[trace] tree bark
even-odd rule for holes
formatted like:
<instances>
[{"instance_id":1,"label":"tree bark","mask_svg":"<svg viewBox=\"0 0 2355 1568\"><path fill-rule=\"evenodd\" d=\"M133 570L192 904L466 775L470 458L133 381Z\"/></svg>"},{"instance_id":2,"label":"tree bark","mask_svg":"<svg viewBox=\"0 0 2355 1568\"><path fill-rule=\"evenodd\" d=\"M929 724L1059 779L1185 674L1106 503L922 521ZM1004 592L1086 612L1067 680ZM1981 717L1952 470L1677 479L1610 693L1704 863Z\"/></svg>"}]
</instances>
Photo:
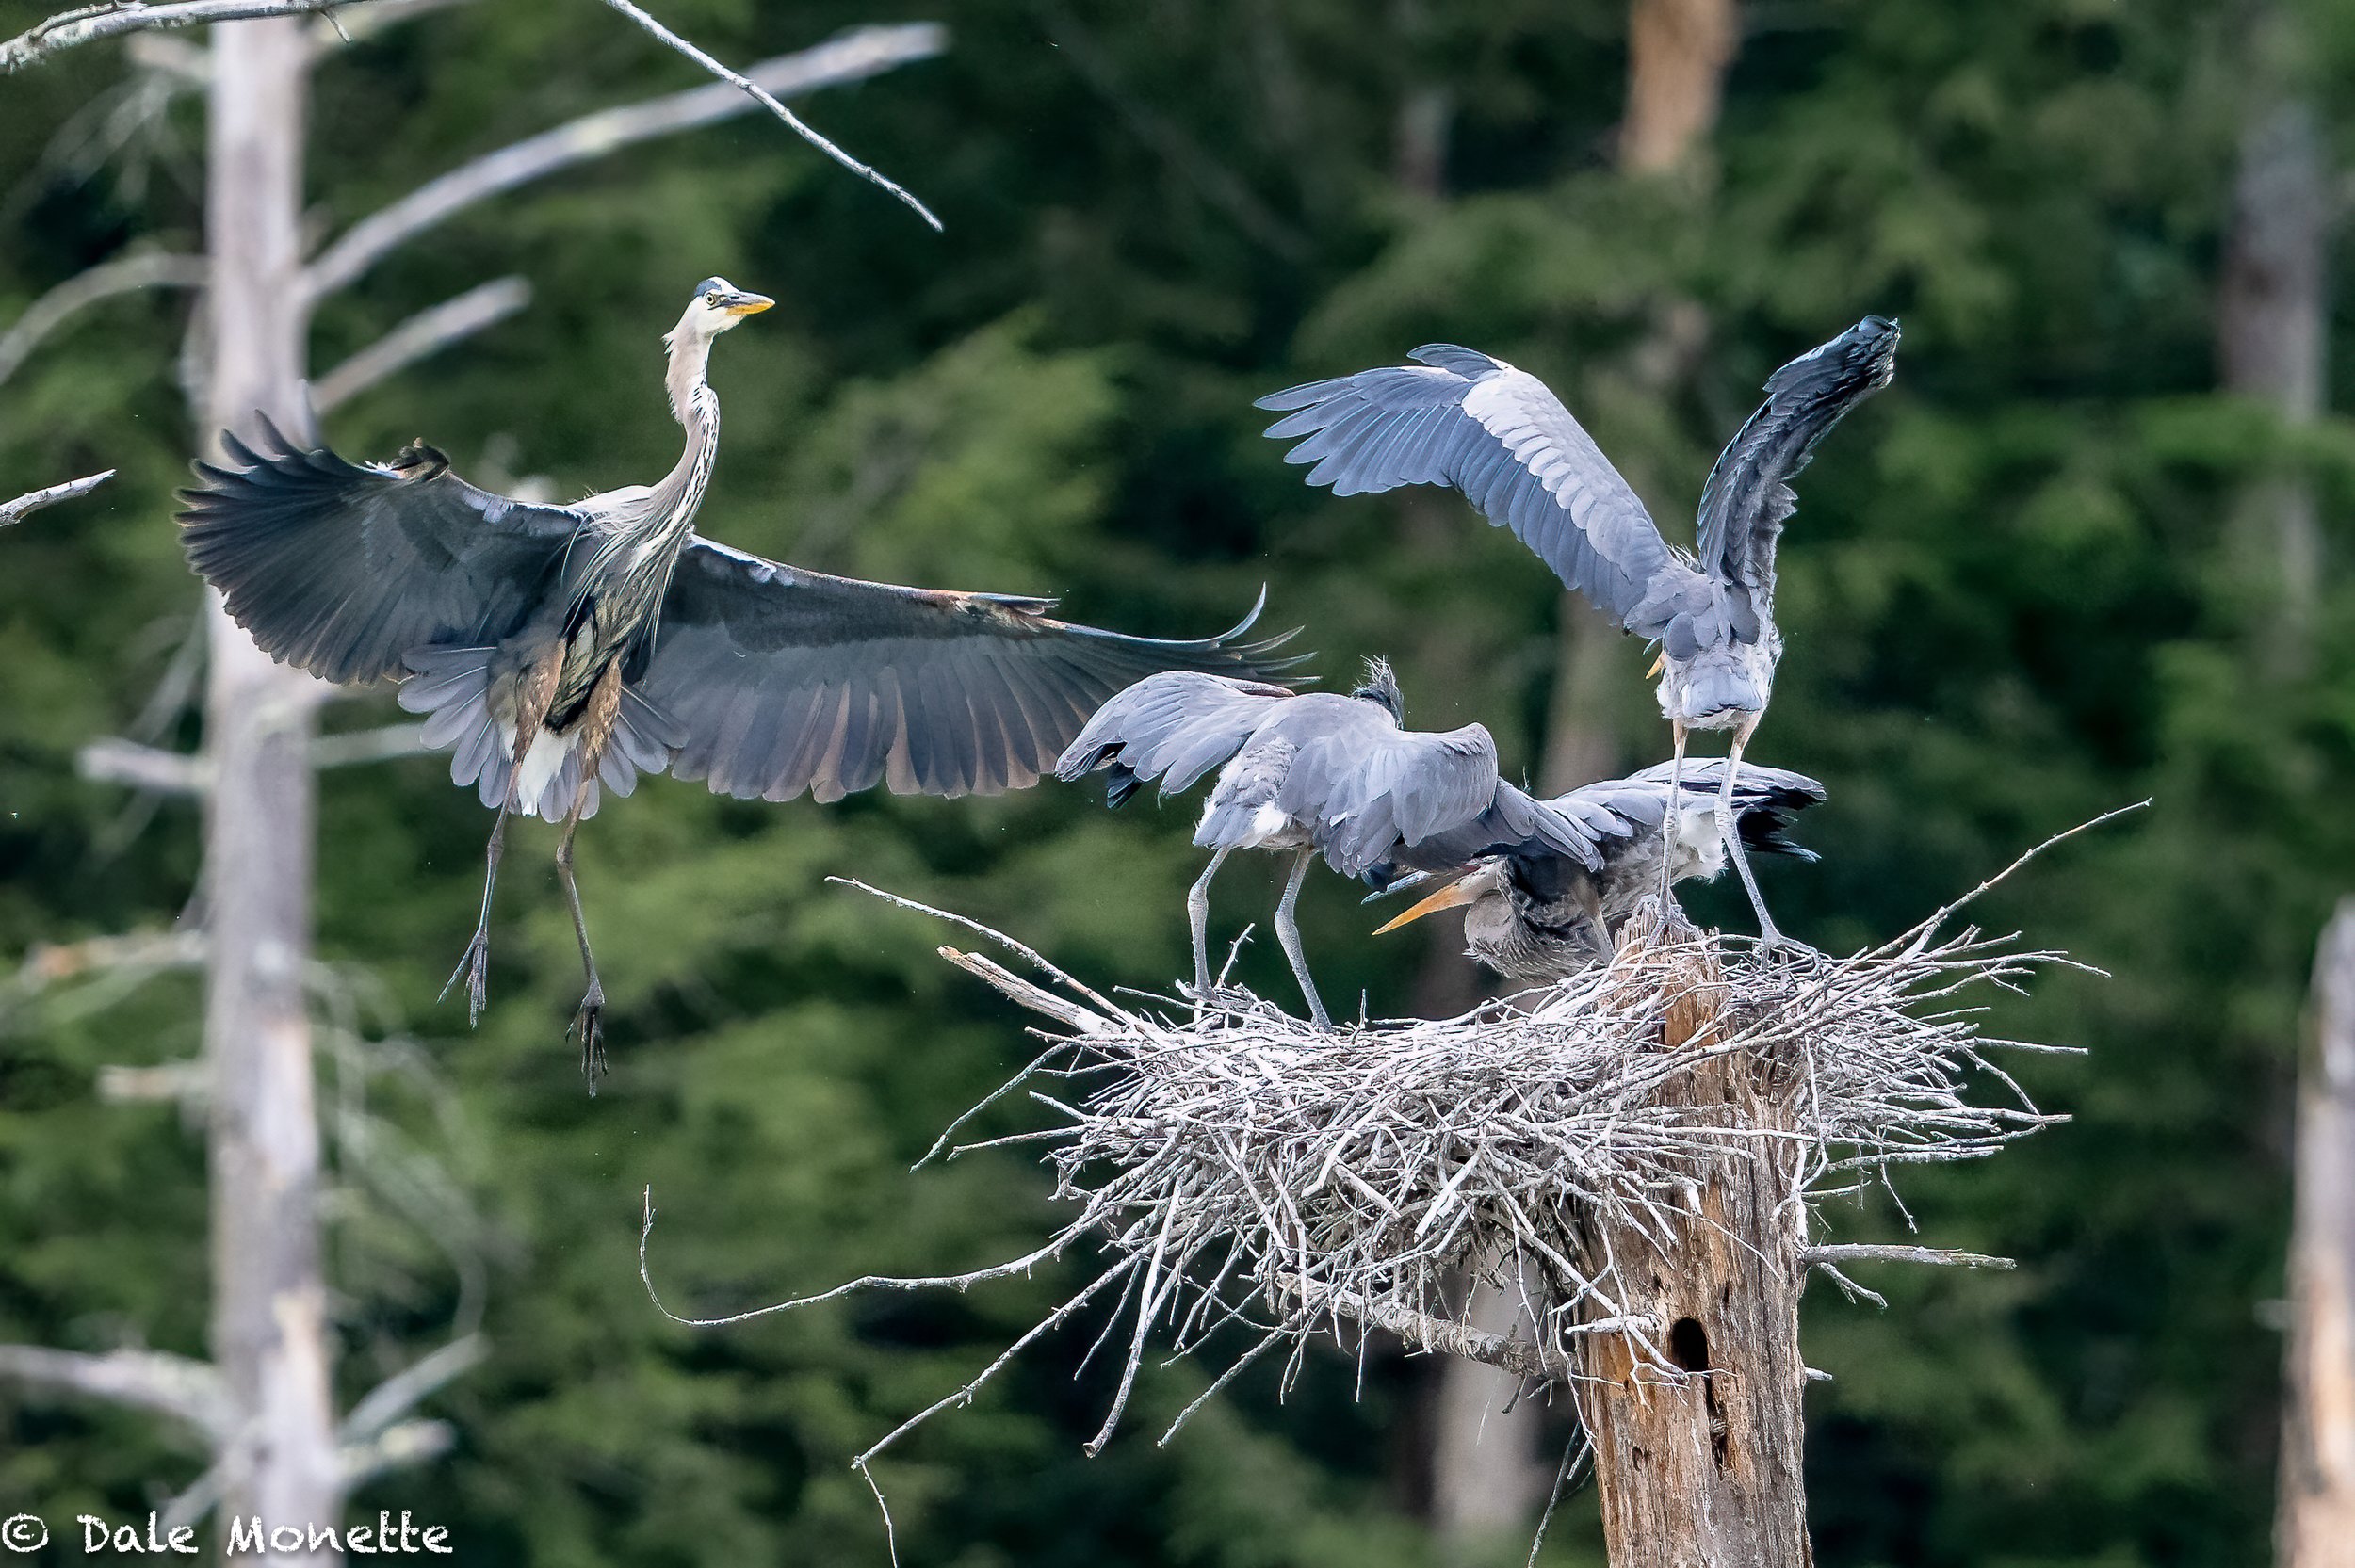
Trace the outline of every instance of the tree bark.
<instances>
[{"instance_id":1,"label":"tree bark","mask_svg":"<svg viewBox=\"0 0 2355 1568\"><path fill-rule=\"evenodd\" d=\"M2218 361L2224 388L2269 404L2288 427L2307 425L2320 416L2324 406L2327 344L2327 263L2331 199L2321 133L2313 103L2285 92L2266 58L2286 22L2268 7L2251 49L2258 60L2247 89L2251 106L2243 137L2218 302ZM2313 488L2302 477L2276 476L2251 483L2237 509L2236 528L2266 605L2259 637L2259 655L2270 671L2291 675L2306 667L2318 604L2324 543Z\"/></svg>"},{"instance_id":2,"label":"tree bark","mask_svg":"<svg viewBox=\"0 0 2355 1568\"><path fill-rule=\"evenodd\" d=\"M2292 1324L2286 1358L2284 1418L2276 1540L2280 1568L2355 1568L2355 897L2343 901L2319 945L2314 980L2314 1035L2300 1066L2295 1138L2295 1202L2288 1269Z\"/></svg>"},{"instance_id":3,"label":"tree bark","mask_svg":"<svg viewBox=\"0 0 2355 1568\"><path fill-rule=\"evenodd\" d=\"M321 1162L304 981L310 954L315 790L309 754L321 684L265 655L213 601L205 727L210 762L205 874L211 939L204 1035L211 1079L209 1142L214 1356L238 1423L226 1463L222 1518L260 1516L266 1528L340 1525L343 1496L336 1453L317 1207ZM305 364L300 222L309 45L300 18L223 24L213 32L206 218L211 261L212 356L204 411L210 428L250 430L258 411L297 433L308 423L300 387ZM339 1553L272 1554L279 1564L330 1565Z\"/></svg>"},{"instance_id":4,"label":"tree bark","mask_svg":"<svg viewBox=\"0 0 2355 1568\"><path fill-rule=\"evenodd\" d=\"M1770 1076L1763 1064L1736 1052L1700 1062L1664 1091L1663 1102L1730 1107L1732 1118L1759 1130L1712 1163L1663 1238L1633 1225L1605 1226L1591 1243L1595 1258L1615 1261L1620 1310L1657 1322L1656 1345L1672 1365L1659 1366L1622 1334L1582 1336L1579 1404L1596 1452L1594 1468L1611 1568L1805 1568L1811 1563L1803 1478L1802 1364L1797 1334L1806 1209L1797 1201L1801 1141L1775 1134L1795 1128L1795 1084ZM1663 1043L1671 1052L1703 1047L1713 1039L1721 999L1715 961L1695 946L1686 980L1694 990L1667 1009Z\"/></svg>"}]
</instances>

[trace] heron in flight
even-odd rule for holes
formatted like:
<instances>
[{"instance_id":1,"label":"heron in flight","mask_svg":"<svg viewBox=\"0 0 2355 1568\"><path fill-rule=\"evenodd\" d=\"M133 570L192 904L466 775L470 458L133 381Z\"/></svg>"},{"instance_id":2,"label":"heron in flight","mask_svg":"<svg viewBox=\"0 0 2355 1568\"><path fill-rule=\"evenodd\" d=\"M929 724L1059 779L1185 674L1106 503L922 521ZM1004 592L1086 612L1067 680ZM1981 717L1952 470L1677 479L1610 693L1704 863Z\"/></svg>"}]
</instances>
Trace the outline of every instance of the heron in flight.
<instances>
[{"instance_id":1,"label":"heron in flight","mask_svg":"<svg viewBox=\"0 0 2355 1568\"><path fill-rule=\"evenodd\" d=\"M1658 643L1658 702L1672 729L1674 777L1692 730L1730 730L1729 760L1737 765L1765 710L1783 641L1773 617L1776 545L1797 499L1789 485L1824 437L1852 407L1891 380L1900 334L1895 321L1872 316L1781 367L1766 381L1766 398L1720 454L1702 491L1695 555L1670 545L1634 492L1553 393L1536 378L1499 359L1456 346L1430 344L1411 353L1418 364L1377 368L1291 388L1259 399L1257 407L1285 413L1265 434L1298 441L1285 461L1312 466L1306 479L1341 495L1384 492L1410 483L1444 484L1459 490L1495 525L1508 526L1559 575L1629 632ZM1784 941L1764 906L1734 825L1733 768L1726 770L1716 820L1770 950Z\"/></svg>"},{"instance_id":2,"label":"heron in flight","mask_svg":"<svg viewBox=\"0 0 2355 1568\"><path fill-rule=\"evenodd\" d=\"M607 791L627 797L641 773L671 772L729 796L784 801L806 790L822 802L884 783L896 792L991 793L1033 784L1102 701L1148 672L1179 668L1267 677L1293 661L1268 658L1277 641L1242 641L1258 612L1222 636L1182 642L1134 638L1049 619L1050 599L901 588L821 574L731 549L692 530L717 456L721 406L705 372L714 339L773 301L715 277L699 283L667 341L669 408L685 431L684 455L664 477L556 506L512 499L466 484L436 449L414 443L388 464L355 464L269 432L256 445L225 435L226 464L197 463L201 486L184 494L182 539L192 564L267 653L334 683L398 679L402 707L426 715L425 740L453 752L451 776L495 812L479 921L451 984L464 978L471 1022L484 1005L492 896L511 815L562 823L556 861L578 943L586 987L575 1022L592 1088L602 1066L600 1013L605 1002L573 872L573 834Z\"/></svg>"},{"instance_id":3,"label":"heron in flight","mask_svg":"<svg viewBox=\"0 0 2355 1568\"><path fill-rule=\"evenodd\" d=\"M1351 694L1303 692L1247 680L1187 671L1150 675L1113 698L1092 718L1056 765L1059 777L1072 782L1097 768L1109 770L1107 803L1118 807L1145 782L1158 781L1163 796L1187 789L1216 768L1218 775L1193 839L1213 856L1187 897L1197 1001L1211 994L1207 947L1208 889L1226 859L1237 849L1289 850L1292 864L1274 919L1277 936L1318 1029L1332 1027L1306 962L1294 912L1307 870L1320 852L1336 871L1355 878L1441 835L1472 848L1452 865L1496 845L1539 846L1586 864L1597 864L1593 842L1608 814L1541 804L1500 777L1493 737L1478 723L1442 734L1405 730L1401 691L1387 662L1374 660Z\"/></svg>"},{"instance_id":4,"label":"heron in flight","mask_svg":"<svg viewBox=\"0 0 2355 1568\"><path fill-rule=\"evenodd\" d=\"M1449 878L1437 890L1377 929L1385 933L1450 907L1465 907L1467 954L1511 980L1548 985L1609 959L1619 926L1662 881L1712 880L1724 870L1729 857L1714 815L1730 771L1737 833L1748 848L1811 862L1819 857L1784 835L1795 815L1826 798L1821 784L1793 771L1698 758L1680 771L1673 764L1657 765L1626 778L1590 784L1546 803L1569 820L1592 820L1598 813L1629 825L1630 832L1598 835L1592 863L1538 842L1497 851L1478 834L1439 834L1369 873L1381 897L1437 876Z\"/></svg>"}]
</instances>

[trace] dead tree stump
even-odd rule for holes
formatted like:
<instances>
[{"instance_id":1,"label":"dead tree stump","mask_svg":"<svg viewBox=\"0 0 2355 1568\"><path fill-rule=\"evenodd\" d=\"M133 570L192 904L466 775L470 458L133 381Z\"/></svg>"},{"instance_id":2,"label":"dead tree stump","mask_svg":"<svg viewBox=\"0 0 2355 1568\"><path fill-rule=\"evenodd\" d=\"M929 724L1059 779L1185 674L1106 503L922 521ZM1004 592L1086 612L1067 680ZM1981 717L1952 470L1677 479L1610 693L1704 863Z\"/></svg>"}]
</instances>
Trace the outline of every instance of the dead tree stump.
<instances>
[{"instance_id":1,"label":"dead tree stump","mask_svg":"<svg viewBox=\"0 0 2355 1568\"><path fill-rule=\"evenodd\" d=\"M1725 1122L1757 1130L1732 1141L1697 1173L1682 1212L1646 1225L1602 1218L1590 1240L1590 1275L1605 1265L1615 1272L1618 1313L1652 1321L1651 1338L1668 1366L1623 1333L1583 1335L1578 1405L1594 1446L1594 1472L1612 1568L1802 1568L1811 1562L1803 1482L1802 1390L1806 1375L1796 1334L1806 1208L1800 1198L1804 1140L1798 1132L1795 1077L1745 1052L1706 1058L1661 1088L1662 1102L1724 1109ZM1665 1015L1664 1048L1702 1053L1713 1043L1724 1000L1721 973L1706 946L1694 942L1685 980Z\"/></svg>"}]
</instances>

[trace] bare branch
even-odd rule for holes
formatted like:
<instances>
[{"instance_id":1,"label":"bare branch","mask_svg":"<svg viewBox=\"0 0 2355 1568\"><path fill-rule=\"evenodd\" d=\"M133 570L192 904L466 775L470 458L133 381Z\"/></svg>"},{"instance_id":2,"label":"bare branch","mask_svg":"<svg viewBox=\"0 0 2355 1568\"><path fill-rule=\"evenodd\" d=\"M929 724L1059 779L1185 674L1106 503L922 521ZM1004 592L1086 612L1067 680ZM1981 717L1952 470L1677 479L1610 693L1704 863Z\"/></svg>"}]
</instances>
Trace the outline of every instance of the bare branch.
<instances>
[{"instance_id":1,"label":"bare branch","mask_svg":"<svg viewBox=\"0 0 2355 1568\"><path fill-rule=\"evenodd\" d=\"M349 16L323 15L312 24L308 30L313 48L322 52L363 41L404 22L464 2L461 0L377 0Z\"/></svg>"},{"instance_id":2,"label":"bare branch","mask_svg":"<svg viewBox=\"0 0 2355 1568\"><path fill-rule=\"evenodd\" d=\"M437 1420L406 1421L385 1429L365 1443L340 1445L336 1458L344 1490L349 1494L382 1474L438 1457L455 1445L455 1431L447 1423Z\"/></svg>"},{"instance_id":3,"label":"bare branch","mask_svg":"<svg viewBox=\"0 0 2355 1568\"><path fill-rule=\"evenodd\" d=\"M322 13L340 4L360 4L365 0L172 0L155 5L141 0L115 0L58 13L0 45L0 75L8 74L71 47L144 30L261 18Z\"/></svg>"},{"instance_id":4,"label":"bare branch","mask_svg":"<svg viewBox=\"0 0 2355 1568\"><path fill-rule=\"evenodd\" d=\"M531 285L521 277L512 276L485 283L407 318L381 338L328 371L313 384L313 402L321 415L413 364L525 309L531 299Z\"/></svg>"},{"instance_id":5,"label":"bare branch","mask_svg":"<svg viewBox=\"0 0 2355 1568\"><path fill-rule=\"evenodd\" d=\"M1393 1334L1424 1350L1464 1357L1525 1379L1568 1382L1577 1375L1574 1364L1564 1354L1526 1341L1507 1338L1454 1319L1438 1317L1390 1302L1371 1302L1347 1292L1324 1292L1309 1301L1298 1276L1284 1276L1279 1282L1287 1292L1305 1301L1313 1313L1330 1312Z\"/></svg>"},{"instance_id":6,"label":"bare branch","mask_svg":"<svg viewBox=\"0 0 2355 1568\"><path fill-rule=\"evenodd\" d=\"M343 1424L340 1440L347 1447L369 1444L384 1435L417 1404L445 1384L479 1365L489 1354L489 1343L481 1334L467 1334L444 1346L380 1383L351 1408Z\"/></svg>"},{"instance_id":7,"label":"bare branch","mask_svg":"<svg viewBox=\"0 0 2355 1568\"><path fill-rule=\"evenodd\" d=\"M101 936L65 944L35 944L28 949L19 971L20 983L40 987L96 972L133 968L161 969L194 966L204 959L205 940L202 932L185 931Z\"/></svg>"},{"instance_id":8,"label":"bare branch","mask_svg":"<svg viewBox=\"0 0 2355 1568\"><path fill-rule=\"evenodd\" d=\"M165 252L145 252L114 259L89 268L44 293L0 336L0 382L6 382L44 338L82 309L115 296L155 287L203 287L208 267L203 257Z\"/></svg>"},{"instance_id":9,"label":"bare branch","mask_svg":"<svg viewBox=\"0 0 2355 1568\"><path fill-rule=\"evenodd\" d=\"M202 1102L210 1091L210 1073L201 1057L147 1066L111 1064L99 1067L96 1089L100 1101L110 1104L174 1103L187 1106Z\"/></svg>"},{"instance_id":10,"label":"bare branch","mask_svg":"<svg viewBox=\"0 0 2355 1568\"><path fill-rule=\"evenodd\" d=\"M226 1390L217 1371L206 1363L161 1352L123 1350L98 1355L11 1344L0 1347L0 1375L39 1389L62 1392L159 1413L181 1420L218 1449L233 1439L236 1424Z\"/></svg>"},{"instance_id":11,"label":"bare branch","mask_svg":"<svg viewBox=\"0 0 2355 1568\"><path fill-rule=\"evenodd\" d=\"M668 46L751 97L772 113L817 150L851 172L879 186L904 203L937 234L943 225L927 206L902 186L850 154L807 125L756 82L735 72L669 28L629 0L603 0L606 5L633 21Z\"/></svg>"},{"instance_id":12,"label":"bare branch","mask_svg":"<svg viewBox=\"0 0 2355 1568\"><path fill-rule=\"evenodd\" d=\"M1881 1261L2008 1270L2017 1268L2016 1260L2001 1256L1912 1245L1855 1243L1812 1245L1801 1252L1802 1263L1829 1269L1842 1262Z\"/></svg>"},{"instance_id":13,"label":"bare branch","mask_svg":"<svg viewBox=\"0 0 2355 1568\"><path fill-rule=\"evenodd\" d=\"M202 795L212 786L213 771L208 758L148 746L111 736L88 743L76 754L76 768L81 777L158 794ZM404 723L319 736L311 743L310 755L313 766L323 769L428 753L423 723Z\"/></svg>"},{"instance_id":14,"label":"bare branch","mask_svg":"<svg viewBox=\"0 0 2355 1568\"><path fill-rule=\"evenodd\" d=\"M201 794L209 786L210 773L202 757L147 746L118 737L103 737L82 747L76 754L76 770L85 780L122 784L140 790L162 794Z\"/></svg>"},{"instance_id":15,"label":"bare branch","mask_svg":"<svg viewBox=\"0 0 2355 1568\"><path fill-rule=\"evenodd\" d=\"M395 759L428 753L433 749L424 739L427 725L419 721L322 736L314 740L309 752L314 768L326 768Z\"/></svg>"},{"instance_id":16,"label":"bare branch","mask_svg":"<svg viewBox=\"0 0 2355 1568\"><path fill-rule=\"evenodd\" d=\"M117 470L109 470L38 490L0 503L0 527L4 527L42 508L89 493L113 476Z\"/></svg>"},{"instance_id":17,"label":"bare branch","mask_svg":"<svg viewBox=\"0 0 2355 1568\"><path fill-rule=\"evenodd\" d=\"M305 272L304 290L313 301L349 283L394 249L473 204L543 177L635 143L707 125L751 112L752 103L726 84L716 84L592 113L466 163L356 223L314 261ZM768 91L790 96L856 81L939 54L946 45L946 30L930 23L860 28L808 49L752 66L749 76Z\"/></svg>"}]
</instances>

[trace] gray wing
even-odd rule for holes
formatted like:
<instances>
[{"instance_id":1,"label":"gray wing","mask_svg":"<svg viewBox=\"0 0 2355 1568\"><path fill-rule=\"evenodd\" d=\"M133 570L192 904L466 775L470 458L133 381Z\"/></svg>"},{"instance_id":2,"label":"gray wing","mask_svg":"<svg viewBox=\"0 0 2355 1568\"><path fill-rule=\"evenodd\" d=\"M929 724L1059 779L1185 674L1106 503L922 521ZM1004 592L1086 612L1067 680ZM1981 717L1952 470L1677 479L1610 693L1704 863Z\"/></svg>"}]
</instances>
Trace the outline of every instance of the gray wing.
<instances>
[{"instance_id":1,"label":"gray wing","mask_svg":"<svg viewBox=\"0 0 2355 1568\"><path fill-rule=\"evenodd\" d=\"M823 801L885 782L895 793L994 793L1036 783L1106 699L1145 675L1173 668L1266 675L1294 662L1267 656L1283 639L1240 642L1259 612L1223 636L1184 642L1134 638L1049 619L1052 600L901 588L807 572L694 538L677 562L638 689L681 737L673 774L707 781L716 793L782 801L806 789Z\"/></svg>"},{"instance_id":2,"label":"gray wing","mask_svg":"<svg viewBox=\"0 0 2355 1568\"><path fill-rule=\"evenodd\" d=\"M1098 709L1056 764L1057 776L1070 783L1097 768L1112 768L1107 800L1114 807L1124 802L1141 782L1159 781L1163 795L1183 791L1232 757L1278 704L1296 695L1286 687L1192 671L1175 671L1153 674L1123 689Z\"/></svg>"},{"instance_id":3,"label":"gray wing","mask_svg":"<svg viewBox=\"0 0 2355 1568\"><path fill-rule=\"evenodd\" d=\"M1402 731L1372 704L1356 703L1365 715L1347 714L1348 722L1324 725L1319 733L1292 737L1298 747L1275 802L1279 810L1312 825L1311 837L1335 870L1353 877L1407 847L1470 821L1492 804L1499 787L1495 745L1487 730L1476 724L1442 734Z\"/></svg>"},{"instance_id":4,"label":"gray wing","mask_svg":"<svg viewBox=\"0 0 2355 1568\"><path fill-rule=\"evenodd\" d=\"M1770 604L1774 589L1775 550L1786 521L1797 506L1790 481L1809 461L1814 447L1849 410L1890 381L1900 333L1895 322L1869 315L1847 331L1782 366L1767 380L1765 400L1723 450L1713 468L1700 501L1697 539L1699 565L1727 584L1731 593L1736 635L1757 637L1756 612Z\"/></svg>"},{"instance_id":5,"label":"gray wing","mask_svg":"<svg viewBox=\"0 0 2355 1568\"><path fill-rule=\"evenodd\" d=\"M1402 849L1390 858L1393 865L1401 871L1447 872L1498 854L1532 858L1552 855L1566 858L1589 870L1600 868L1608 843L1638 832L1641 825L1605 802L1583 798L1576 792L1553 800L1537 800L1507 782L1499 782L1491 806L1463 825L1436 834L1418 845Z\"/></svg>"},{"instance_id":6,"label":"gray wing","mask_svg":"<svg viewBox=\"0 0 2355 1568\"><path fill-rule=\"evenodd\" d=\"M1825 785L1813 778L1789 770L1743 762L1736 775L1732 801L1740 833L1750 849L1812 862L1820 857L1783 835L1797 813L1822 803L1827 796ZM1672 764L1663 762L1623 779L1587 785L1573 794L1646 823L1647 831L1656 832L1665 817ZM1725 758L1686 758L1679 781L1686 794L1713 800L1719 795L1727 765Z\"/></svg>"},{"instance_id":7,"label":"gray wing","mask_svg":"<svg viewBox=\"0 0 2355 1568\"><path fill-rule=\"evenodd\" d=\"M1670 551L1641 500L1556 396L1539 380L1500 360L1453 345L1426 345L1411 354L1421 365L1383 367L1288 389L1258 400L1258 408L1289 412L1264 432L1275 439L1304 438L1285 455L1289 463L1313 463L1307 481L1346 495L1421 483L1453 485L1495 524L1508 526L1570 587L1584 593L1628 630L1646 637L1660 637L1676 616L1704 614L1712 597L1706 579Z\"/></svg>"},{"instance_id":8,"label":"gray wing","mask_svg":"<svg viewBox=\"0 0 2355 1568\"><path fill-rule=\"evenodd\" d=\"M182 493L181 540L193 569L223 593L230 614L273 656L337 683L404 674L403 655L435 645L482 646L516 632L560 576L567 548L586 518L575 509L517 502L476 488L448 472L447 459L429 446L412 445L391 466L355 465L324 449L301 450L267 423L259 447L224 435L229 464L195 463L203 486Z\"/></svg>"}]
</instances>

